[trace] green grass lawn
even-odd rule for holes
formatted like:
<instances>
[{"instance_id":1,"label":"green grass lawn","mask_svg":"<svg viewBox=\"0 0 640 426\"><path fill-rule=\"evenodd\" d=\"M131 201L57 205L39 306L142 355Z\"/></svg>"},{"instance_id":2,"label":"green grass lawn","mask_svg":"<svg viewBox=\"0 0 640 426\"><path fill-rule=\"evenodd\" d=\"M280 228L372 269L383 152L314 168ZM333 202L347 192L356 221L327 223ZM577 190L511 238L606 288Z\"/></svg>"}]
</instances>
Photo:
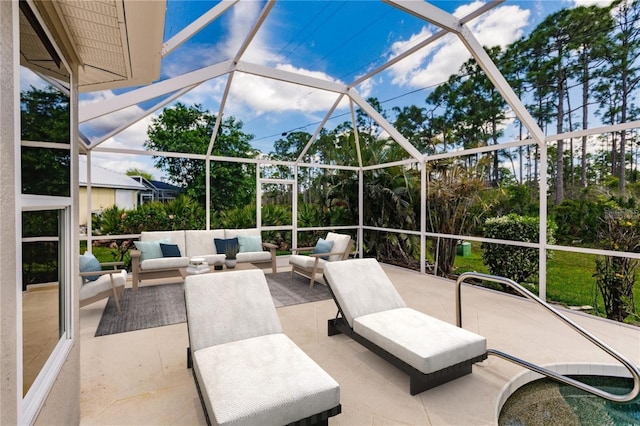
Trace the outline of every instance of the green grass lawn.
<instances>
[{"instance_id":1,"label":"green grass lawn","mask_svg":"<svg viewBox=\"0 0 640 426\"><path fill-rule=\"evenodd\" d=\"M547 263L547 300L567 306L588 306L597 307L599 315L604 316L602 297L597 291L595 280L592 275L595 271L595 255L567 252L554 251ZM488 268L483 264L480 243L472 242L472 248L470 257L457 256L455 264L457 274L470 271L489 273ZM638 282L640 282L640 274L637 275L634 295L636 310L640 314L640 292ZM533 293L538 294L536 289Z\"/></svg>"}]
</instances>

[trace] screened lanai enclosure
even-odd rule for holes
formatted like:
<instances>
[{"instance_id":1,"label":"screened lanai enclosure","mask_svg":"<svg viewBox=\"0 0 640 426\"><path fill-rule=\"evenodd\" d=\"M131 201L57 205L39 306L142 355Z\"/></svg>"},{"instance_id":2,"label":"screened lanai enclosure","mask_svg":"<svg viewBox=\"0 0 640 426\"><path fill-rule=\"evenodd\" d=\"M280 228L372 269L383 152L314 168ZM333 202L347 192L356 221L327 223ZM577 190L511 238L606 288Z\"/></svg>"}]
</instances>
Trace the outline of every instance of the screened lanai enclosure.
<instances>
[{"instance_id":1,"label":"screened lanai enclosure","mask_svg":"<svg viewBox=\"0 0 640 426\"><path fill-rule=\"evenodd\" d=\"M622 317L637 315L632 293L640 226L636 215L639 123L633 100L638 88L622 83L637 80L638 52L638 2L617 2L608 7L565 8L551 15L529 34L505 46L487 34L497 33L505 17L518 12L512 3L497 1L457 7L452 13L426 2L388 0L381 2L318 2L304 8L295 2L198 2L198 19L169 27L160 20L181 12L179 2L148 6L155 18L144 44L129 42L131 64L110 63L108 53L81 68L78 115L80 154L87 156L87 197L99 190L91 181L91 165L131 164L132 168L155 170L201 207L199 220L182 220L180 211L137 213L115 210L116 226L86 203L87 229L87 246L136 239L142 230L232 227L256 227L285 254L292 248L311 244L328 230L350 233L356 242L356 254L450 278L465 270L481 270L508 276L531 285L542 298L561 291L564 279L577 280L596 305L599 297L631 299ZM105 2L82 4L62 1L58 6L69 32L79 39L83 30L79 14L86 6L94 16L121 16L134 5ZM434 72L445 51L462 58L460 65L434 85L420 76ZM411 39L398 39L384 52L366 47L376 37L393 38L395 22L414 30ZM63 94L68 90L50 66L37 63L36 76ZM628 277L612 294L598 295L596 287L621 270ZM601 49L608 41L622 45L625 39L634 47L609 56ZM568 261L591 265L587 272L561 274ZM394 92L381 88L383 79L397 82ZM597 31L578 30L586 22L597 22ZM145 7L137 3L135 13L144 14ZM154 214L171 217L152 220Z\"/></svg>"},{"instance_id":2,"label":"screened lanai enclosure","mask_svg":"<svg viewBox=\"0 0 640 426\"><path fill-rule=\"evenodd\" d=\"M68 394L64 381L75 383L72 405L78 405L78 253L107 246L121 259L144 230L242 228L255 227L286 256L295 248L311 244L330 230L350 234L357 243L353 256L374 257L383 262L449 278L470 270L506 276L530 287L542 297L617 320L639 324L640 297L634 293L640 244L639 183L640 144L637 96L640 85L640 1L620 0L589 6L558 3L540 19L527 2L317 1L54 1L24 0L0 3L2 127L2 241L16 244L2 253L3 279L19 288L2 286L2 362L11 367L12 380L2 387L2 418L8 423L31 423L42 410L52 410L41 418L59 419ZM148 203L127 210L102 200L127 196L111 182L100 182L95 167L141 176L139 181L162 181L178 187L183 195L168 203ZM27 299L41 297L40 284L53 283L55 296L47 309L29 312ZM80 183L78 169L86 164L86 185Z\"/></svg>"}]
</instances>

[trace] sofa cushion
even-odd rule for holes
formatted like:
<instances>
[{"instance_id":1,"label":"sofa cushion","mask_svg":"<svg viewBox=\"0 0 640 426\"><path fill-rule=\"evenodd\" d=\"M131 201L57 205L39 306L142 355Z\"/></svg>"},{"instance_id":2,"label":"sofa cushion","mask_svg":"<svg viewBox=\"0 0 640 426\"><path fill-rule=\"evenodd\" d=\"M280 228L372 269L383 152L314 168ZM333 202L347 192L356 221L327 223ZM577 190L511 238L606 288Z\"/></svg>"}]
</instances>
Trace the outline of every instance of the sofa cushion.
<instances>
[{"instance_id":1,"label":"sofa cushion","mask_svg":"<svg viewBox=\"0 0 640 426\"><path fill-rule=\"evenodd\" d=\"M170 242L167 238L159 241L134 241L137 250L141 251L141 261L152 259L162 258L163 254L159 243L168 243Z\"/></svg>"},{"instance_id":2,"label":"sofa cushion","mask_svg":"<svg viewBox=\"0 0 640 426\"><path fill-rule=\"evenodd\" d=\"M218 253L226 255L227 248L233 246L237 247L236 248L236 252L238 251L239 247L239 243L238 238L235 238L221 239L218 238L214 239L214 243L216 248L216 253Z\"/></svg>"},{"instance_id":3,"label":"sofa cushion","mask_svg":"<svg viewBox=\"0 0 640 426\"><path fill-rule=\"evenodd\" d=\"M101 275L97 280L96 280L81 286L79 297L80 301L88 299L95 296L103 291L111 289L110 274ZM113 274L114 284L116 288L124 286L127 279L127 270L122 270L119 272Z\"/></svg>"},{"instance_id":4,"label":"sofa cushion","mask_svg":"<svg viewBox=\"0 0 640 426\"><path fill-rule=\"evenodd\" d=\"M353 328L355 332L389 352L425 374L431 373L486 353L486 339L472 332L424 314L409 308L399 308L362 316L355 318Z\"/></svg>"},{"instance_id":5,"label":"sofa cushion","mask_svg":"<svg viewBox=\"0 0 640 426\"><path fill-rule=\"evenodd\" d=\"M79 261L79 268L81 273L88 272L98 272L102 270L102 268L97 258L91 253L85 251L84 255L81 255ZM99 274L94 276L83 276L82 279L89 281L94 281L99 278Z\"/></svg>"},{"instance_id":6,"label":"sofa cushion","mask_svg":"<svg viewBox=\"0 0 640 426\"><path fill-rule=\"evenodd\" d=\"M201 349L193 353L193 366L206 407L213 425L285 425L330 409L340 404L340 392L338 383L285 335L280 333L256 337Z\"/></svg>"},{"instance_id":7,"label":"sofa cushion","mask_svg":"<svg viewBox=\"0 0 640 426\"><path fill-rule=\"evenodd\" d=\"M239 243L239 252L245 253L250 252L258 252L262 251L262 241L261 236L252 236L238 235L237 239Z\"/></svg>"},{"instance_id":8,"label":"sofa cushion","mask_svg":"<svg viewBox=\"0 0 640 426\"><path fill-rule=\"evenodd\" d=\"M307 270L311 270L314 266L316 259L316 257L304 255L291 255L289 258L289 264L294 265L298 267L303 268ZM327 261L322 258L318 258L318 271L322 270Z\"/></svg>"},{"instance_id":9,"label":"sofa cushion","mask_svg":"<svg viewBox=\"0 0 640 426\"><path fill-rule=\"evenodd\" d=\"M331 232L327 233L326 241L330 241L334 243L333 244L332 252L339 253L343 253L346 251L351 238L349 235L343 234L339 234ZM343 259L343 254L337 254L329 256L329 261L337 261Z\"/></svg>"},{"instance_id":10,"label":"sofa cushion","mask_svg":"<svg viewBox=\"0 0 640 426\"><path fill-rule=\"evenodd\" d=\"M181 253L186 256L187 250L186 251L185 234L185 230L179 230L177 231L143 231L140 237L140 241L146 242L150 241L154 241L177 244L179 248ZM166 241L160 241L162 240L168 240Z\"/></svg>"},{"instance_id":11,"label":"sofa cushion","mask_svg":"<svg viewBox=\"0 0 640 426\"><path fill-rule=\"evenodd\" d=\"M160 247L163 255L163 257L182 257L180 250L177 244L174 244L160 243Z\"/></svg>"},{"instance_id":12,"label":"sofa cushion","mask_svg":"<svg viewBox=\"0 0 640 426\"><path fill-rule=\"evenodd\" d=\"M187 251L184 255L190 257L205 257L208 255L220 254L224 255L224 251L217 251L214 241L215 238L223 239L225 238L224 229L216 229L214 230L185 230L185 239Z\"/></svg>"},{"instance_id":13,"label":"sofa cushion","mask_svg":"<svg viewBox=\"0 0 640 426\"><path fill-rule=\"evenodd\" d=\"M171 269L186 268L189 264L189 257L160 257L162 258L149 259L145 260L140 263L140 268L142 271L146 271L162 269Z\"/></svg>"},{"instance_id":14,"label":"sofa cushion","mask_svg":"<svg viewBox=\"0 0 640 426\"><path fill-rule=\"evenodd\" d=\"M271 262L271 255L269 251L259 251L257 252L251 252L241 253L243 252L237 254L237 261L242 263L245 262Z\"/></svg>"},{"instance_id":15,"label":"sofa cushion","mask_svg":"<svg viewBox=\"0 0 640 426\"><path fill-rule=\"evenodd\" d=\"M243 229L225 229L225 238L235 238L239 236L261 236L261 232L256 228L247 228Z\"/></svg>"},{"instance_id":16,"label":"sofa cushion","mask_svg":"<svg viewBox=\"0 0 640 426\"><path fill-rule=\"evenodd\" d=\"M322 238L319 238L313 251L314 254L331 253L333 246L333 241L328 241ZM322 259L327 260L329 259L329 256L323 256Z\"/></svg>"}]
</instances>

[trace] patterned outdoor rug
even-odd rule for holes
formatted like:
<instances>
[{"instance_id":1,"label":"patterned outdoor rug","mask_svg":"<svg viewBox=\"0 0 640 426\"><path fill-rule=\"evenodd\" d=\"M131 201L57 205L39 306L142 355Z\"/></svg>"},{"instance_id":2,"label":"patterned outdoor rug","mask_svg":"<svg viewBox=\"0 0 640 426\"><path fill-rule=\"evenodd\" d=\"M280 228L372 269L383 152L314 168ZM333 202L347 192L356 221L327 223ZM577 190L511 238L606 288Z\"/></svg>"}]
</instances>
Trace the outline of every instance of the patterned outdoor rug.
<instances>
[{"instance_id":1,"label":"patterned outdoor rug","mask_svg":"<svg viewBox=\"0 0 640 426\"><path fill-rule=\"evenodd\" d=\"M130 288L126 288L120 301L122 313L118 315L113 297L109 298L94 336L101 336L186 322L186 318L183 283L139 287L137 292L133 292ZM309 279L295 274L292 278L290 272L283 272L275 274L265 274L275 307L286 306L329 299L331 298L330 292L326 286L316 283L313 288L309 288Z\"/></svg>"},{"instance_id":2,"label":"patterned outdoor rug","mask_svg":"<svg viewBox=\"0 0 640 426\"><path fill-rule=\"evenodd\" d=\"M310 279L296 274L292 277L290 272L282 272L275 274L266 274L267 282L276 307L286 306L317 301L331 299L331 295L328 288L324 285L317 282L312 289L309 285Z\"/></svg>"}]
</instances>

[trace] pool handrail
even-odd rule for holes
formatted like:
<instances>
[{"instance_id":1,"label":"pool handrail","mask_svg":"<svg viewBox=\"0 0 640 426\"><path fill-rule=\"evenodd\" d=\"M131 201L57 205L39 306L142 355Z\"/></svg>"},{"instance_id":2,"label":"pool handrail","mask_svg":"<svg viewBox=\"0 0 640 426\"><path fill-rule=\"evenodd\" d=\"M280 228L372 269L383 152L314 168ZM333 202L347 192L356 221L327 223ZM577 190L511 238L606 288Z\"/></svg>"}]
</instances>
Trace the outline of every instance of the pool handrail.
<instances>
[{"instance_id":1,"label":"pool handrail","mask_svg":"<svg viewBox=\"0 0 640 426\"><path fill-rule=\"evenodd\" d=\"M462 327L461 295L461 285L465 280L474 278L504 284L512 288L523 296L536 302L601 349L620 362L631 373L633 380L633 388L628 394L618 395L607 392L540 366L536 365L500 351L493 349L488 349L486 353L505 359L535 372L602 398L619 403L629 402L635 399L640 392L640 369L635 364L564 315L519 284L508 278L476 272L464 272L456 279L456 323L458 327Z\"/></svg>"}]
</instances>

